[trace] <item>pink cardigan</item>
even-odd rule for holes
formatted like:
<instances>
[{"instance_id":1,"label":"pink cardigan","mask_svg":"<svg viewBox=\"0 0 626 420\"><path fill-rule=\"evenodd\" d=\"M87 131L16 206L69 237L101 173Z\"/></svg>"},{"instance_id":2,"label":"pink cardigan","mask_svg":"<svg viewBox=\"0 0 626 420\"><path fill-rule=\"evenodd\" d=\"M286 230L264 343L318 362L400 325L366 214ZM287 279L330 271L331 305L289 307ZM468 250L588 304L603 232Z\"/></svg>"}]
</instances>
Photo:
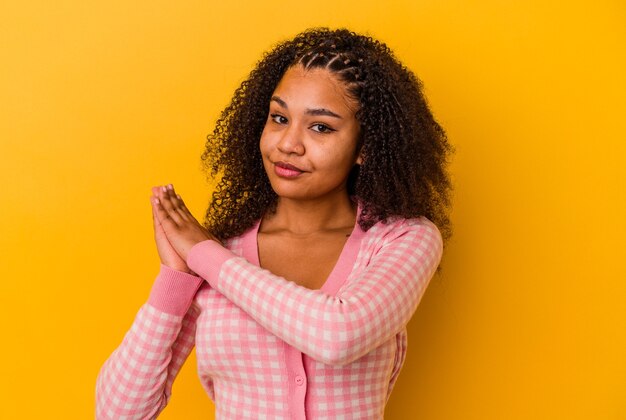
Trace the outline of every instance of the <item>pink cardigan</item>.
<instances>
[{"instance_id":1,"label":"pink cardigan","mask_svg":"<svg viewBox=\"0 0 626 420\"><path fill-rule=\"evenodd\" d=\"M188 256L188 265L200 278L162 266L147 303L141 307L131 328L120 345L103 365L97 380L96 415L98 419L141 419L157 417L169 400L174 379L195 343L201 383L215 404L217 419L340 419L383 419L385 405L405 359L407 339L406 327L440 261L442 250L441 236L433 223L423 217L418 219L403 219L377 224L365 233L357 223L332 272L320 290L308 290L259 267L256 237L259 224L241 236L230 240L225 248L213 241L205 241L194 246Z\"/></svg>"}]
</instances>

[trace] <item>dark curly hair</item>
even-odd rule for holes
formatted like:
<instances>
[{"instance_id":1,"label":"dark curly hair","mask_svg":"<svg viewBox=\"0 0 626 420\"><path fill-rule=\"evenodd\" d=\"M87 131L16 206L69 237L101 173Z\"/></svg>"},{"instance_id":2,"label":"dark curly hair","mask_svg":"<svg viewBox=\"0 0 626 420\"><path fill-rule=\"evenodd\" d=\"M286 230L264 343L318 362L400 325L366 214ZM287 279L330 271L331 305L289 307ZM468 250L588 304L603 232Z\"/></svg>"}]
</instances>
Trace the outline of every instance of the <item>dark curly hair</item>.
<instances>
[{"instance_id":1,"label":"dark curly hair","mask_svg":"<svg viewBox=\"0 0 626 420\"><path fill-rule=\"evenodd\" d=\"M265 54L235 92L231 102L223 111L212 134L208 136L202 159L211 176L219 178L206 214L205 226L221 240L242 234L265 214L275 210L278 198L271 186L263 165L259 141L267 119L271 96L287 69L298 64L307 68L326 68L346 84L348 94L359 102L356 118L360 125L360 142L363 162L352 170L348 182L348 193L360 202L362 210L358 222L365 231L378 222L396 216L407 218L425 216L437 225L444 239L451 235L449 216L451 182L447 171L448 157L453 152L444 131L434 118L422 92L422 84L411 71L400 63L389 48L380 41L343 29L314 28L301 33L291 40L281 43Z\"/></svg>"}]
</instances>

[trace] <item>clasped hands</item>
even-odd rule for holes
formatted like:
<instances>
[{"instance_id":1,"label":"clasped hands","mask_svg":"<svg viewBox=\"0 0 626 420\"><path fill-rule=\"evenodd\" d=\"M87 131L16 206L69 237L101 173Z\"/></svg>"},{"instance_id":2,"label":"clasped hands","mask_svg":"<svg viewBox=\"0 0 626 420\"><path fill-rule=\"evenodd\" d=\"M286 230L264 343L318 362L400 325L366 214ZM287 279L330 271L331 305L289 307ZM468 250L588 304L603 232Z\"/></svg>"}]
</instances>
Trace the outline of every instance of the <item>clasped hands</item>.
<instances>
[{"instance_id":1,"label":"clasped hands","mask_svg":"<svg viewBox=\"0 0 626 420\"><path fill-rule=\"evenodd\" d=\"M180 195L176 193L172 184L165 186L153 187L151 199L155 240L161 263L175 270L192 273L186 262L187 255L191 248L198 243L207 240L214 240L219 242L205 227L200 224L187 208Z\"/></svg>"}]
</instances>

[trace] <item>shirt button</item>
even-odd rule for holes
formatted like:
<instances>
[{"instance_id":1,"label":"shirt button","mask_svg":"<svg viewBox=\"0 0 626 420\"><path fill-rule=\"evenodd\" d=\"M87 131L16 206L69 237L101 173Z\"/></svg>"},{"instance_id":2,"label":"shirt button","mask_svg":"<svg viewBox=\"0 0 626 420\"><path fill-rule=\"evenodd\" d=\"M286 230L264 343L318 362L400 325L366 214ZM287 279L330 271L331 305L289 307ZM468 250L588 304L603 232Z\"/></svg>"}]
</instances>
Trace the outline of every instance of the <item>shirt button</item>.
<instances>
[{"instance_id":1,"label":"shirt button","mask_svg":"<svg viewBox=\"0 0 626 420\"><path fill-rule=\"evenodd\" d=\"M298 386L302 386L304 383L304 378L302 376L298 375L295 378L295 382Z\"/></svg>"}]
</instances>

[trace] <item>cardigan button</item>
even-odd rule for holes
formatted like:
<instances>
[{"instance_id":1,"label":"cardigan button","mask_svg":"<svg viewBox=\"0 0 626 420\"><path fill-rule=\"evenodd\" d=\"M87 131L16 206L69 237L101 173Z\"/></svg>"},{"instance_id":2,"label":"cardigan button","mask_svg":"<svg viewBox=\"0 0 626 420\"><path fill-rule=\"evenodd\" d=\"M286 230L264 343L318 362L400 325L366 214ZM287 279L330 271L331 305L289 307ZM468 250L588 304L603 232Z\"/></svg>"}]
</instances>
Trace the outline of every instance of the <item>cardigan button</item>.
<instances>
[{"instance_id":1,"label":"cardigan button","mask_svg":"<svg viewBox=\"0 0 626 420\"><path fill-rule=\"evenodd\" d=\"M304 378L302 376L298 375L295 378L295 382L298 386L302 386L304 383Z\"/></svg>"}]
</instances>

